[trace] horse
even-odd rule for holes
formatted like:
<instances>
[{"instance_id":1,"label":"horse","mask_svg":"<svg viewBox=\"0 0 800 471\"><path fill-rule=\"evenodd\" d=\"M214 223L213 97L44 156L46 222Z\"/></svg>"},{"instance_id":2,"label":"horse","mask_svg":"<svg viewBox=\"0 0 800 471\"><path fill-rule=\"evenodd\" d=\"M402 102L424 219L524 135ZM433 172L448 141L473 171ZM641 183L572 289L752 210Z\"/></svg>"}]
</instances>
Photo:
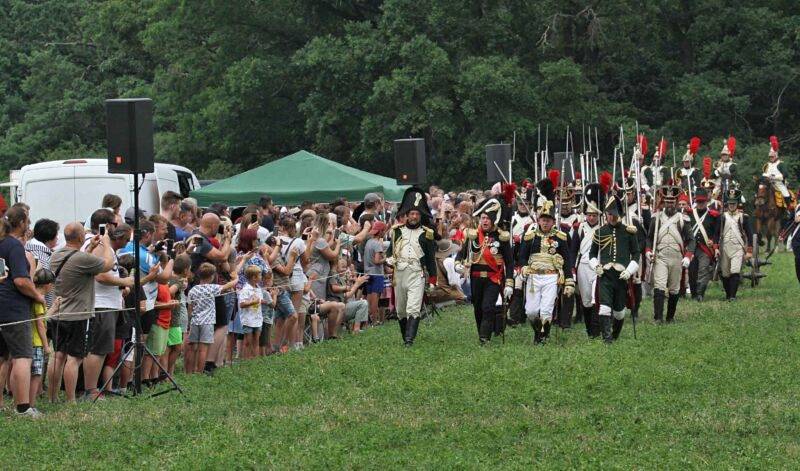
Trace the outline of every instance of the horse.
<instances>
[{"instance_id":1,"label":"horse","mask_svg":"<svg viewBox=\"0 0 800 471\"><path fill-rule=\"evenodd\" d=\"M756 178L757 183L754 204L755 233L759 236L759 245L767 244L766 249L769 254L774 249L781 226L783 217L785 212L784 208L778 207L775 195L775 191L770 181L767 177L761 176Z\"/></svg>"}]
</instances>

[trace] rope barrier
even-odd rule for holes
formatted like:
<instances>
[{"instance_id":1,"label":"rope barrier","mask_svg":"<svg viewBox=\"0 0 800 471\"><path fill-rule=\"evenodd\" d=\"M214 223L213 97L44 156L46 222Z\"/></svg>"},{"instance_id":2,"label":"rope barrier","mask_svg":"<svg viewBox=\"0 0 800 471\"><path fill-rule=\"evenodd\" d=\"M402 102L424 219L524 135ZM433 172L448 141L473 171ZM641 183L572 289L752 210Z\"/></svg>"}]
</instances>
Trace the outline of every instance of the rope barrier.
<instances>
[{"instance_id":1,"label":"rope barrier","mask_svg":"<svg viewBox=\"0 0 800 471\"><path fill-rule=\"evenodd\" d=\"M63 312L57 312L50 315L45 315L23 320L4 323L0 324L0 328L42 320L47 320L51 319L68 321L73 317L88 315L94 318L94 315L109 312L116 312L120 313L132 311L136 308L121 308L119 309L101 309L89 311ZM238 293L242 290L232 290L213 296L205 296L196 298L197 301L209 299L215 299L218 297L224 297L234 293ZM291 287L291 283L277 285L261 288L266 290L273 289L282 289ZM325 280L339 276L339 273L308 281L320 281ZM189 306L189 301L179 302L178 305ZM370 274L355 272L354 274L358 276L368 275ZM392 274L384 274L382 277L391 279Z\"/></svg>"}]
</instances>

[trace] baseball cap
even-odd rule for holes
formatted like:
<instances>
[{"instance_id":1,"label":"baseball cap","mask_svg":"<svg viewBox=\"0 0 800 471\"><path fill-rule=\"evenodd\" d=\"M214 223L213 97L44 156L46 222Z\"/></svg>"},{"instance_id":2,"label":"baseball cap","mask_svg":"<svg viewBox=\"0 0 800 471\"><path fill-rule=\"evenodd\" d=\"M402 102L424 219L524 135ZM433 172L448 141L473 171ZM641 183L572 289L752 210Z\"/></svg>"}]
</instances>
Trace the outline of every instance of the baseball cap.
<instances>
[{"instance_id":1,"label":"baseball cap","mask_svg":"<svg viewBox=\"0 0 800 471\"><path fill-rule=\"evenodd\" d=\"M383 222L379 220L373 223L370 230L370 235L374 235L386 229L387 225Z\"/></svg>"},{"instance_id":2,"label":"baseball cap","mask_svg":"<svg viewBox=\"0 0 800 471\"><path fill-rule=\"evenodd\" d=\"M135 207L130 207L125 211L124 219L127 224L132 225L135 223ZM145 218L149 216L146 210L140 208L138 213L140 218L144 217Z\"/></svg>"},{"instance_id":3,"label":"baseball cap","mask_svg":"<svg viewBox=\"0 0 800 471\"><path fill-rule=\"evenodd\" d=\"M367 193L364 198L364 202L367 203L376 203L380 201L380 197L375 193Z\"/></svg>"}]
</instances>

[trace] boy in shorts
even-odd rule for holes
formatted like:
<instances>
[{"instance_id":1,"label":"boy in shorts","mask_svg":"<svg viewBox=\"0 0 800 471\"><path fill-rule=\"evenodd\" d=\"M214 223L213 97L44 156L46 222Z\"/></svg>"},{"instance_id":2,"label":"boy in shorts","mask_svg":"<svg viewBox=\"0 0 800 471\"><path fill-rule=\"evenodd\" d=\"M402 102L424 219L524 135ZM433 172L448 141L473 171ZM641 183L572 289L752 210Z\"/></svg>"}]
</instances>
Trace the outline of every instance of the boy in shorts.
<instances>
[{"instance_id":1,"label":"boy in shorts","mask_svg":"<svg viewBox=\"0 0 800 471\"><path fill-rule=\"evenodd\" d=\"M33 316L35 320L32 332L33 355L31 365L31 375L29 393L29 401L30 407L34 407L42 388L42 377L44 373L45 357L51 355L51 349L48 342L46 326L43 316L49 317L58 311L61 303L61 297L55 299L50 309L46 309L45 305L35 301L31 305ZM34 282L37 292L45 296L53 291L55 276L51 270L44 268L39 268L34 275Z\"/></svg>"},{"instance_id":2,"label":"boy in shorts","mask_svg":"<svg viewBox=\"0 0 800 471\"><path fill-rule=\"evenodd\" d=\"M172 309L172 314L167 342L168 356L168 371L170 375L174 375L174 371L175 365L182 351L182 347L184 342L185 323L188 322L188 314L186 305L185 292L192 275L191 270L191 260L188 255L184 254L176 257L173 266L173 275L170 280L169 285L172 296L178 303L176 307Z\"/></svg>"},{"instance_id":3,"label":"boy in shorts","mask_svg":"<svg viewBox=\"0 0 800 471\"><path fill-rule=\"evenodd\" d=\"M166 367L168 360L166 353L168 334L172 317L172 311L178 304L177 300L173 300L171 289L167 284L162 283L158 283L157 288L157 293L154 308L156 315L155 319L146 340L146 346L154 356L158 357L158 362L162 367ZM155 384L159 379L159 367L150 355L143 356L143 383L147 386ZM175 292L178 286L173 286Z\"/></svg>"},{"instance_id":4,"label":"boy in shorts","mask_svg":"<svg viewBox=\"0 0 800 471\"><path fill-rule=\"evenodd\" d=\"M244 339L244 350L243 358L248 359L256 356L263 319L263 315L261 309L261 305L265 302L260 284L261 284L261 269L259 266L251 265L246 268L244 273L247 281L242 287L238 294L238 300L240 309L239 314L241 320Z\"/></svg>"},{"instance_id":5,"label":"boy in shorts","mask_svg":"<svg viewBox=\"0 0 800 471\"><path fill-rule=\"evenodd\" d=\"M236 270L231 273L231 280L223 285L215 284L217 271L214 265L206 262L201 264L196 273L199 282L188 293L188 304L190 320L189 345L193 358L193 364L187 363L185 372L190 373L203 371L209 347L214 341L214 331L216 319L215 300L220 294L234 288L238 280Z\"/></svg>"}]
</instances>

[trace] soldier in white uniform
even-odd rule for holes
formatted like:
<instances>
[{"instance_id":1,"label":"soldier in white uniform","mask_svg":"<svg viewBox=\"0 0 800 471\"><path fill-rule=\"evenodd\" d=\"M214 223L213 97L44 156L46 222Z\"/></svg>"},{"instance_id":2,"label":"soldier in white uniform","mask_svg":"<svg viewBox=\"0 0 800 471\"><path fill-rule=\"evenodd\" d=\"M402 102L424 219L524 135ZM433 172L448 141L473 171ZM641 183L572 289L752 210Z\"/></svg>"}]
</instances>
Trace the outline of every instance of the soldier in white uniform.
<instances>
[{"instance_id":1,"label":"soldier in white uniform","mask_svg":"<svg viewBox=\"0 0 800 471\"><path fill-rule=\"evenodd\" d=\"M429 227L431 214L424 193L419 188L411 187L405 193L398 211L398 217L405 217L405 222L392 227L390 245L387 252L391 256L387 261L394 266L393 284L395 295L395 304L402 336L406 346L411 346L417 334L426 281L425 274L426 270L428 286L432 289L436 285L435 232Z\"/></svg>"},{"instance_id":2,"label":"soldier in white uniform","mask_svg":"<svg viewBox=\"0 0 800 471\"><path fill-rule=\"evenodd\" d=\"M603 197L599 183L593 183L586 186L584 192L584 219L577 228L573 230L570 239L572 243L573 251L576 255L576 266L577 286L580 299L576 301L578 311L585 324L587 335L591 338L597 338L600 334L600 322L596 306L595 294L597 274L589 264L591 247L593 242L595 230L600 227L600 209L603 205Z\"/></svg>"},{"instance_id":3,"label":"soldier in white uniform","mask_svg":"<svg viewBox=\"0 0 800 471\"><path fill-rule=\"evenodd\" d=\"M741 266L752 256L752 231L748 215L738 210L741 196L741 190L731 188L725 195L725 211L718 219L717 236L715 252L720 261L721 280L726 294L726 300L735 301L740 279Z\"/></svg>"},{"instance_id":4,"label":"soldier in white uniform","mask_svg":"<svg viewBox=\"0 0 800 471\"><path fill-rule=\"evenodd\" d=\"M693 137L687 146L687 150L682 159L683 167L677 171L677 176L680 180L681 187L685 190L690 190L692 195L696 193L701 181L701 173L698 169L694 167L694 157L700 145L700 139L696 137Z\"/></svg>"},{"instance_id":5,"label":"soldier in white uniform","mask_svg":"<svg viewBox=\"0 0 800 471\"><path fill-rule=\"evenodd\" d=\"M733 157L735 152L736 141L734 137L730 137L723 147L720 153L720 159L717 163L713 173L715 179L714 184L718 196L722 196L729 188L730 184L736 177L736 165L733 161Z\"/></svg>"},{"instance_id":6,"label":"soldier in white uniform","mask_svg":"<svg viewBox=\"0 0 800 471\"><path fill-rule=\"evenodd\" d=\"M688 268L695 251L695 241L691 231L691 222L688 216L676 209L676 201L681 192L679 186L661 186L660 190L664 208L653 217L647 239L646 251L648 262L653 264L652 268L654 295L654 318L657 323L661 323L663 319L665 296L669 294L666 321L671 323L674 318L678 301L680 297L683 269Z\"/></svg>"},{"instance_id":7,"label":"soldier in white uniform","mask_svg":"<svg viewBox=\"0 0 800 471\"><path fill-rule=\"evenodd\" d=\"M786 181L787 169L780 159L778 154L779 144L776 136L770 136L770 142L771 146L769 154L769 162L764 165L762 176L768 178L774 189L781 194L784 200L784 207L788 209L792 197L786 185Z\"/></svg>"}]
</instances>

